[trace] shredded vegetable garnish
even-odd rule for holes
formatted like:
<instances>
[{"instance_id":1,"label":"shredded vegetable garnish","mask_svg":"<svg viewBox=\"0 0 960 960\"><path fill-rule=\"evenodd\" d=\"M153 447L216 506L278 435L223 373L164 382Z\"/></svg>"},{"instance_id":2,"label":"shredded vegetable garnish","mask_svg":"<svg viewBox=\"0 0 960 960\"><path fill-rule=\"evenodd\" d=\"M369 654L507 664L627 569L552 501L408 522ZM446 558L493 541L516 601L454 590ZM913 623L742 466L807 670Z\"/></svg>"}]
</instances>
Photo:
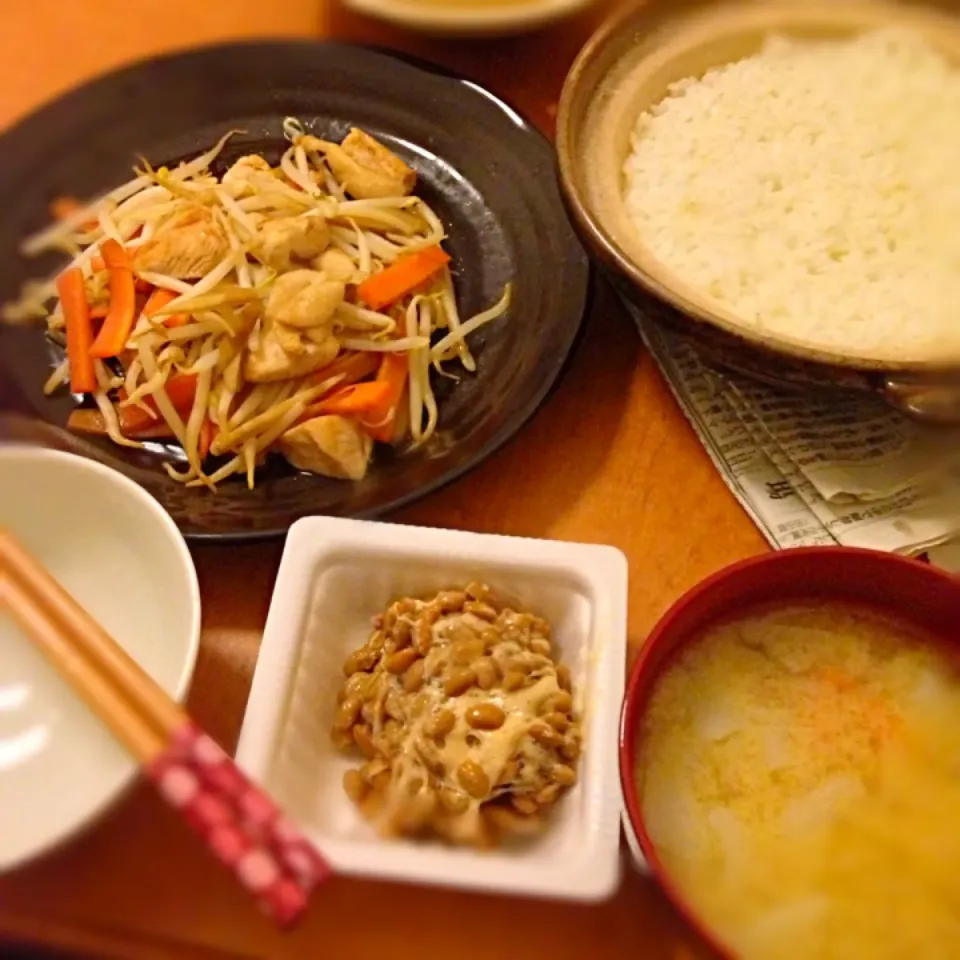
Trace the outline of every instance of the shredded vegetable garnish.
<instances>
[{"instance_id":1,"label":"shredded vegetable garnish","mask_svg":"<svg viewBox=\"0 0 960 960\"><path fill-rule=\"evenodd\" d=\"M416 172L372 137L354 128L340 144L309 135L297 119L288 117L282 126L288 145L276 165L253 153L226 165L221 155L233 133L196 158L168 170L142 161L133 179L87 204L65 197L50 206L58 220L23 243L25 256L60 249L73 258L54 278L26 284L18 301L3 308L6 322L45 320L50 338L67 345L67 354L43 385L47 394L68 387L84 401L69 421L72 429L106 436L119 445L141 447L143 437L180 443L184 451L179 465L163 464L170 476L183 483L211 487L236 474L251 485L268 454L279 453L299 469L354 480L366 474L375 441L413 449L427 443L437 430L439 412L430 371L457 379L443 365L456 359L467 372L477 368L466 339L478 328L503 316L509 308L509 286L497 304L468 319L459 314L442 221L414 191Z\"/></svg>"}]
</instances>

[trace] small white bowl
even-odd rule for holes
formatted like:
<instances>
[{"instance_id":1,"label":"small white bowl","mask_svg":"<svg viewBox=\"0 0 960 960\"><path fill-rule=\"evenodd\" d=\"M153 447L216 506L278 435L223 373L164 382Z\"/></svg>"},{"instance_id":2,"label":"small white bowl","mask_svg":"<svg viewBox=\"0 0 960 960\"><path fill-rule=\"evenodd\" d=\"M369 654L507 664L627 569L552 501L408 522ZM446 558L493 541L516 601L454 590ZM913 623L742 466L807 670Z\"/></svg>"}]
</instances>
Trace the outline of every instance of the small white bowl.
<instances>
[{"instance_id":1,"label":"small white bowl","mask_svg":"<svg viewBox=\"0 0 960 960\"><path fill-rule=\"evenodd\" d=\"M409 29L430 34L490 36L517 33L533 30L570 15L591 4L593 0L466 0L389 0L344 0L345 6L359 13Z\"/></svg>"},{"instance_id":2,"label":"small white bowl","mask_svg":"<svg viewBox=\"0 0 960 960\"><path fill-rule=\"evenodd\" d=\"M37 447L0 446L0 521L171 695L183 700L193 671L200 635L200 602L197 578L190 555L175 524L151 496L121 474L85 458ZM44 659L0 611L0 872L8 870L48 850L98 817L136 776L136 764Z\"/></svg>"},{"instance_id":3,"label":"small white bowl","mask_svg":"<svg viewBox=\"0 0 960 960\"><path fill-rule=\"evenodd\" d=\"M625 682L627 565L623 554L611 547L522 539L329 518L307 518L292 526L284 552L237 751L237 761L272 794L340 872L484 890L592 901L611 895L619 881L619 833L622 799L617 766L618 712ZM481 852L428 841L382 839L361 817L342 789L342 776L357 760L337 753L329 740L345 658L368 639L373 617L401 595L422 596L478 578L550 620L562 661L571 666L576 702L584 718L584 747L577 784L559 804L544 835L524 847Z\"/></svg>"}]
</instances>

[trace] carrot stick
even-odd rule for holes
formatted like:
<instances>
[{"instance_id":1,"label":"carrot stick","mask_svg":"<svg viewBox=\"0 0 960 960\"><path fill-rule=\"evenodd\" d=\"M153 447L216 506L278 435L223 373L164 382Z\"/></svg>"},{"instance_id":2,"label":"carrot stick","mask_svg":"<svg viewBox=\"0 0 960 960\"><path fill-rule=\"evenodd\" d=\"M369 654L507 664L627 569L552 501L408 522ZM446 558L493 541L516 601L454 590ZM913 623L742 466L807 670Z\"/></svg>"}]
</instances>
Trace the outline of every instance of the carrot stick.
<instances>
[{"instance_id":1,"label":"carrot stick","mask_svg":"<svg viewBox=\"0 0 960 960\"><path fill-rule=\"evenodd\" d=\"M217 425L207 416L202 423L199 438L199 455L201 460L205 460L209 456L211 444L219 432Z\"/></svg>"},{"instance_id":2,"label":"carrot stick","mask_svg":"<svg viewBox=\"0 0 960 960\"><path fill-rule=\"evenodd\" d=\"M357 291L360 298L374 310L379 310L416 289L428 280L450 261L450 257L438 244L414 253L403 255L383 271L370 277L358 286Z\"/></svg>"},{"instance_id":3,"label":"carrot stick","mask_svg":"<svg viewBox=\"0 0 960 960\"><path fill-rule=\"evenodd\" d=\"M84 206L79 200L74 197L68 196L63 196L54 199L49 205L49 211L53 219L60 221L66 220ZM95 219L91 219L80 224L80 228L86 232L97 228L99 222Z\"/></svg>"},{"instance_id":4,"label":"carrot stick","mask_svg":"<svg viewBox=\"0 0 960 960\"><path fill-rule=\"evenodd\" d=\"M81 208L81 202L74 197L68 196L62 196L56 198L49 203L49 211L52 217L57 220L64 220Z\"/></svg>"},{"instance_id":5,"label":"carrot stick","mask_svg":"<svg viewBox=\"0 0 960 960\"><path fill-rule=\"evenodd\" d=\"M379 366L379 361L376 355L370 352L348 352L342 354L329 364L310 375L314 383L319 384L333 377L342 377L341 386L361 380L375 373Z\"/></svg>"},{"instance_id":6,"label":"carrot stick","mask_svg":"<svg viewBox=\"0 0 960 960\"><path fill-rule=\"evenodd\" d=\"M71 390L75 393L95 392L97 385L94 363L90 351L93 335L89 304L82 272L79 268L72 268L63 272L58 278L56 283L65 319L67 342L67 356L69 361Z\"/></svg>"},{"instance_id":7,"label":"carrot stick","mask_svg":"<svg viewBox=\"0 0 960 960\"><path fill-rule=\"evenodd\" d=\"M128 407L120 411L121 429L122 434L133 439L165 439L173 437L173 433L164 421L147 419L134 426L126 415ZM98 410L88 409L76 409L70 412L67 422L67 428L73 432L107 437L108 433L106 422L103 416ZM135 411L142 416L142 411Z\"/></svg>"},{"instance_id":8,"label":"carrot stick","mask_svg":"<svg viewBox=\"0 0 960 960\"><path fill-rule=\"evenodd\" d=\"M162 288L155 289L146 302L143 309L143 314L148 317L152 317L156 313L175 299L178 295L172 291Z\"/></svg>"},{"instance_id":9,"label":"carrot stick","mask_svg":"<svg viewBox=\"0 0 960 960\"><path fill-rule=\"evenodd\" d=\"M100 320L105 318L109 312L109 308L107 304L96 304L90 307L90 314L91 318Z\"/></svg>"},{"instance_id":10,"label":"carrot stick","mask_svg":"<svg viewBox=\"0 0 960 960\"><path fill-rule=\"evenodd\" d=\"M328 396L327 401L345 395L348 386L362 380L377 371L380 362L377 356L368 352L352 352L342 354L329 364L311 375L311 380L318 385L334 377L340 378L334 392ZM321 416L332 411L320 408L326 401L319 401L304 411L298 422L301 423L314 417ZM365 387L375 385L366 383L361 385Z\"/></svg>"},{"instance_id":11,"label":"carrot stick","mask_svg":"<svg viewBox=\"0 0 960 960\"><path fill-rule=\"evenodd\" d=\"M125 435L132 435L155 426L166 426L165 422L159 413L152 414L139 407L130 406L117 409L121 432ZM152 403L149 408L153 410Z\"/></svg>"},{"instance_id":12,"label":"carrot stick","mask_svg":"<svg viewBox=\"0 0 960 960\"><path fill-rule=\"evenodd\" d=\"M117 411L121 433L133 439L166 439L174 437L172 432L157 410L153 397L145 397L144 402L150 412L134 406L118 407ZM175 408L183 415L192 408L198 378L191 374L181 374L170 378L165 385L166 392ZM72 411L68 417L67 428L74 432L100 436L108 436L106 421L98 410L79 408ZM117 392L121 400L126 398L126 391L122 388ZM216 433L208 433L211 442ZM210 428L215 431L215 425L210 424Z\"/></svg>"},{"instance_id":13,"label":"carrot stick","mask_svg":"<svg viewBox=\"0 0 960 960\"><path fill-rule=\"evenodd\" d=\"M136 305L134 279L130 261L123 247L113 239L107 239L100 248L109 273L110 299L110 309L98 336L91 349L91 356L103 358L113 357L122 352L131 332L135 318Z\"/></svg>"},{"instance_id":14,"label":"carrot stick","mask_svg":"<svg viewBox=\"0 0 960 960\"><path fill-rule=\"evenodd\" d=\"M122 431L126 436L129 431L138 431L163 422L152 396L147 396L142 400L147 410L134 406L121 407L118 411ZM186 413L192 408L197 386L197 377L193 374L178 374L168 379L163 388L173 407L181 414ZM122 387L118 392L119 399L124 400L128 394Z\"/></svg>"},{"instance_id":15,"label":"carrot stick","mask_svg":"<svg viewBox=\"0 0 960 960\"><path fill-rule=\"evenodd\" d=\"M368 410L360 419L360 423L364 430L379 442L388 443L394 439L397 408L406 386L408 371L407 357L405 353L386 353L382 359L376 382L388 384L389 389L380 408Z\"/></svg>"},{"instance_id":16,"label":"carrot stick","mask_svg":"<svg viewBox=\"0 0 960 960\"><path fill-rule=\"evenodd\" d=\"M178 374L168 379L165 385L165 391L171 403L178 411L182 412L191 408L193 404L197 387L197 374Z\"/></svg>"},{"instance_id":17,"label":"carrot stick","mask_svg":"<svg viewBox=\"0 0 960 960\"><path fill-rule=\"evenodd\" d=\"M348 386L335 392L328 397L308 407L300 418L300 422L320 416L329 415L343 415L347 416L365 414L370 410L380 408L389 392L390 388L388 384L380 382L366 382Z\"/></svg>"},{"instance_id":18,"label":"carrot stick","mask_svg":"<svg viewBox=\"0 0 960 960\"><path fill-rule=\"evenodd\" d=\"M142 278L136 277L134 281L136 292L141 293L149 293L153 288L152 284ZM99 272L107 269L107 266L102 256L93 256L90 261L91 270L94 272Z\"/></svg>"},{"instance_id":19,"label":"carrot stick","mask_svg":"<svg viewBox=\"0 0 960 960\"><path fill-rule=\"evenodd\" d=\"M151 294L143 308L143 315L149 318L175 299L179 295L172 291L158 287ZM164 318L164 326L169 328L183 326L189 318L186 314L174 314Z\"/></svg>"}]
</instances>

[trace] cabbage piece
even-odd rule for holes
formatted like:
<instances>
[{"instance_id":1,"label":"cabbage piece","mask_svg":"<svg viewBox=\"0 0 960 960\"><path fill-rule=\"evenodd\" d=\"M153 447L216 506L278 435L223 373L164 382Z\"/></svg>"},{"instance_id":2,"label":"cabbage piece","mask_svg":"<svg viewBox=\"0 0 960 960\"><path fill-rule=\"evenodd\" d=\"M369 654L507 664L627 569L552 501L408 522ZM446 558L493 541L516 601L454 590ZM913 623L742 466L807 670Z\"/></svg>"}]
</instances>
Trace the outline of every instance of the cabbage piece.
<instances>
[{"instance_id":1,"label":"cabbage piece","mask_svg":"<svg viewBox=\"0 0 960 960\"><path fill-rule=\"evenodd\" d=\"M729 939L739 955L747 957L761 957L765 960L789 960L803 956L812 958L822 954L824 934L824 926L828 916L830 901L823 895L810 895L783 904L763 914L761 918L742 930L732 933Z\"/></svg>"},{"instance_id":2,"label":"cabbage piece","mask_svg":"<svg viewBox=\"0 0 960 960\"><path fill-rule=\"evenodd\" d=\"M714 742L725 740L736 733L749 730L751 723L743 708L731 703L729 697L708 695L692 707L692 724L694 732L703 740Z\"/></svg>"},{"instance_id":3,"label":"cabbage piece","mask_svg":"<svg viewBox=\"0 0 960 960\"><path fill-rule=\"evenodd\" d=\"M781 829L788 834L817 831L827 827L856 800L863 796L866 791L863 781L859 776L852 774L837 774L828 778L810 792L789 802L781 817Z\"/></svg>"}]
</instances>

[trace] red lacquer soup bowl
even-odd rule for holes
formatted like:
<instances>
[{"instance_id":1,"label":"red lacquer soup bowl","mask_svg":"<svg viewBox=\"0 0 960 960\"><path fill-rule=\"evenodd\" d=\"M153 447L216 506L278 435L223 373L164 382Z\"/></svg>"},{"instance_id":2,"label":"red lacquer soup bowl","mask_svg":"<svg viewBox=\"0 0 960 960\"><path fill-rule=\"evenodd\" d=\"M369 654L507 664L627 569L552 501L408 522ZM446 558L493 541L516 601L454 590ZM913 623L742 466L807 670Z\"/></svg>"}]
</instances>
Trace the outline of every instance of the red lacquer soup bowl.
<instances>
[{"instance_id":1,"label":"red lacquer soup bowl","mask_svg":"<svg viewBox=\"0 0 960 960\"><path fill-rule=\"evenodd\" d=\"M689 905L664 866L645 825L635 780L638 742L648 702L658 678L678 650L720 620L764 606L814 600L856 603L884 612L943 639L960 650L960 579L924 563L887 553L843 547L797 549L759 556L728 566L691 589L674 604L653 629L629 676L621 715L619 765L626 810L624 826L634 858L641 869L650 869L676 908L720 957L736 957Z\"/></svg>"}]
</instances>

